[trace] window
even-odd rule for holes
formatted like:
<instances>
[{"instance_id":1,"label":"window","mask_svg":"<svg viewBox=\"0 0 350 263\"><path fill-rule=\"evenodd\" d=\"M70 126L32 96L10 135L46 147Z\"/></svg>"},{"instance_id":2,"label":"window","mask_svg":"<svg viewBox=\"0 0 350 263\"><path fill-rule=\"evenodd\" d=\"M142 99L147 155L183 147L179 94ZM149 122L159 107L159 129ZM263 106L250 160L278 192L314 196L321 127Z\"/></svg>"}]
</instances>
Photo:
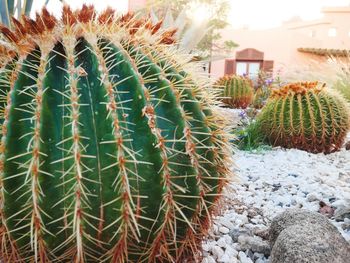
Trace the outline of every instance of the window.
<instances>
[{"instance_id":1,"label":"window","mask_svg":"<svg viewBox=\"0 0 350 263\"><path fill-rule=\"evenodd\" d=\"M258 62L247 62L243 61L241 62L237 62L236 67L236 74L241 76L245 75L252 79L256 79L258 76L258 75L260 68L260 63Z\"/></svg>"},{"instance_id":2,"label":"window","mask_svg":"<svg viewBox=\"0 0 350 263\"><path fill-rule=\"evenodd\" d=\"M337 35L337 29L335 28L330 28L328 31L328 36L331 37L336 37Z\"/></svg>"},{"instance_id":3,"label":"window","mask_svg":"<svg viewBox=\"0 0 350 263\"><path fill-rule=\"evenodd\" d=\"M237 62L236 69L236 74L239 75L246 75L247 73L247 69L248 63L244 62Z\"/></svg>"},{"instance_id":4,"label":"window","mask_svg":"<svg viewBox=\"0 0 350 263\"><path fill-rule=\"evenodd\" d=\"M316 30L312 29L309 31L309 37L315 37L316 35Z\"/></svg>"}]
</instances>

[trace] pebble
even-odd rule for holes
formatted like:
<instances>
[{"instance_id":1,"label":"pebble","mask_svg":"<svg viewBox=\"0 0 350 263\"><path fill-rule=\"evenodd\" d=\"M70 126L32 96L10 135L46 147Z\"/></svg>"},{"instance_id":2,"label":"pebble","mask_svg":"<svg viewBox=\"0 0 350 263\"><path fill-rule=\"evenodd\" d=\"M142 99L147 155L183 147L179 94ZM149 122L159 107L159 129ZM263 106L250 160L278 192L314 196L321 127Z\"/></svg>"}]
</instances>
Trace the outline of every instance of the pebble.
<instances>
[{"instance_id":1,"label":"pebble","mask_svg":"<svg viewBox=\"0 0 350 263\"><path fill-rule=\"evenodd\" d=\"M248 257L247 256L243 251L240 251L238 255L238 257L241 262L242 263L253 263L253 261Z\"/></svg>"},{"instance_id":2,"label":"pebble","mask_svg":"<svg viewBox=\"0 0 350 263\"><path fill-rule=\"evenodd\" d=\"M225 252L225 254L233 258L237 257L238 253L239 252L232 247L231 246L227 246Z\"/></svg>"},{"instance_id":3,"label":"pebble","mask_svg":"<svg viewBox=\"0 0 350 263\"><path fill-rule=\"evenodd\" d=\"M243 250L247 250L249 249L253 252L261 253L265 255L270 255L270 247L268 242L267 241L263 241L260 237L254 236L255 237L245 236L243 235L238 237L238 243L240 244L240 248Z\"/></svg>"},{"instance_id":4,"label":"pebble","mask_svg":"<svg viewBox=\"0 0 350 263\"><path fill-rule=\"evenodd\" d=\"M208 257L203 258L202 263L216 263L215 259L211 256L206 256Z\"/></svg>"},{"instance_id":5,"label":"pebble","mask_svg":"<svg viewBox=\"0 0 350 263\"><path fill-rule=\"evenodd\" d=\"M227 243L224 237L221 237L221 239L220 237L218 241L217 239L217 245L223 248L227 246Z\"/></svg>"},{"instance_id":6,"label":"pebble","mask_svg":"<svg viewBox=\"0 0 350 263\"><path fill-rule=\"evenodd\" d=\"M219 231L224 234L227 234L231 231L226 227L221 226L220 228L219 226Z\"/></svg>"},{"instance_id":7,"label":"pebble","mask_svg":"<svg viewBox=\"0 0 350 263\"><path fill-rule=\"evenodd\" d=\"M215 258L219 258L223 256L224 254L224 250L218 246L216 245L212 248L212 252Z\"/></svg>"},{"instance_id":8,"label":"pebble","mask_svg":"<svg viewBox=\"0 0 350 263\"><path fill-rule=\"evenodd\" d=\"M234 224L229 221L229 220L224 217L222 217L219 221L220 224L229 229L233 229L234 228Z\"/></svg>"}]
</instances>

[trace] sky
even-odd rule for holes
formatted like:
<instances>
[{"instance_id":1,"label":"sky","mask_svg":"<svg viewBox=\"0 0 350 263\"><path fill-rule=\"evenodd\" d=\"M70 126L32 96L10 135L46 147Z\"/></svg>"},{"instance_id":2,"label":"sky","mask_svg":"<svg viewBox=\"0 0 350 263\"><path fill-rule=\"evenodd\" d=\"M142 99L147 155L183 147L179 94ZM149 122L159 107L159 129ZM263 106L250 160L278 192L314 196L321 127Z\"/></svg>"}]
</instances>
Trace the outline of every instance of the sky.
<instances>
[{"instance_id":1,"label":"sky","mask_svg":"<svg viewBox=\"0 0 350 263\"><path fill-rule=\"evenodd\" d=\"M231 10L229 14L229 22L232 26L237 27L248 26L246 27L257 29L271 28L279 25L284 21L288 20L292 17L299 16L305 20L310 20L322 17L320 11L323 6L339 6L350 5L350 0L228 0L231 6ZM128 4L128 0L72 0L68 1L73 8L77 8L83 3L93 3L97 10L101 11L108 6L114 7L117 11L124 12L127 10ZM59 16L62 5L59 0L50 0L48 7L50 11ZM39 10L46 0L34 0L34 10ZM194 12L198 15L197 20L201 17L206 17Z\"/></svg>"},{"instance_id":2,"label":"sky","mask_svg":"<svg viewBox=\"0 0 350 263\"><path fill-rule=\"evenodd\" d=\"M305 20L310 20L317 19L321 17L320 9L324 6L346 6L350 4L350 0L229 0L231 4L231 11L229 17L229 22L235 27L247 26L250 28L267 28L280 25L282 22L288 20L292 17L299 16Z\"/></svg>"}]
</instances>

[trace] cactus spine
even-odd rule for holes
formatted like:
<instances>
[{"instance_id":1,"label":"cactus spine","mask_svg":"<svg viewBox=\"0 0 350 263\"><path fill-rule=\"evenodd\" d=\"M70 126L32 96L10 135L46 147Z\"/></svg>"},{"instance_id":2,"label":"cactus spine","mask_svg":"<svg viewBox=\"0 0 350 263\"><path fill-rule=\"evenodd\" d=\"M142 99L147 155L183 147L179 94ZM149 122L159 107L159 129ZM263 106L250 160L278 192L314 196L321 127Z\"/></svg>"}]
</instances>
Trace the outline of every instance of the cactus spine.
<instances>
[{"instance_id":1,"label":"cactus spine","mask_svg":"<svg viewBox=\"0 0 350 263\"><path fill-rule=\"evenodd\" d=\"M221 78L216 82L216 86L223 87L223 91L221 96L222 96L224 104L232 108L240 108L244 109L248 107L252 103L254 96L254 92L251 80L241 76L232 75L228 75Z\"/></svg>"},{"instance_id":2,"label":"cactus spine","mask_svg":"<svg viewBox=\"0 0 350 263\"><path fill-rule=\"evenodd\" d=\"M325 86L315 82L302 82L290 84L279 89L274 89L266 106L264 107L257 120L260 132L267 138L268 142L275 146L280 146L288 148L296 148L315 153L321 152L328 153L338 150L342 145L350 125L350 115L345 101L339 96L328 91Z\"/></svg>"},{"instance_id":3,"label":"cactus spine","mask_svg":"<svg viewBox=\"0 0 350 263\"><path fill-rule=\"evenodd\" d=\"M66 5L63 10L62 20L58 21L45 10L34 20L25 17L23 23L13 20L15 32L1 26L1 31L8 40L0 59L4 65L0 71L0 84L3 97L0 102L3 110L1 118L2 130L0 153L0 199L1 233L0 258L5 262L180 262L193 257L209 225L213 207L226 180L229 149L221 119L215 114L212 106L215 99L202 85L207 85L193 73L190 63L175 55L178 51L172 45L174 31L159 31L160 25L137 19L130 14L117 18L110 8L97 17L92 5L73 12Z\"/></svg>"}]
</instances>

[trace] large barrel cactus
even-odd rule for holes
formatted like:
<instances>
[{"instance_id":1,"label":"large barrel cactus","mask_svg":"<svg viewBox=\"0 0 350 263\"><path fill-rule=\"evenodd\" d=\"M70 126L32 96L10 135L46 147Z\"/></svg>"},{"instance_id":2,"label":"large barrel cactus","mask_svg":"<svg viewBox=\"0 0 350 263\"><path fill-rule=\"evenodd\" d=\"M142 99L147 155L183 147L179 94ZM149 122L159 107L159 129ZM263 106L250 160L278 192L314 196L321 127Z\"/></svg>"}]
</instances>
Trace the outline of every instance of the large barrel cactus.
<instances>
[{"instance_id":1,"label":"large barrel cactus","mask_svg":"<svg viewBox=\"0 0 350 263\"><path fill-rule=\"evenodd\" d=\"M278 89L273 90L268 102L260 114L255 125L259 127L258 130L267 138L268 142L275 146L280 146L288 148L296 148L315 153L321 152L328 153L338 150L342 145L350 125L350 115L346 103L343 98L327 90L325 86L315 82L303 82L290 84Z\"/></svg>"},{"instance_id":2,"label":"large barrel cactus","mask_svg":"<svg viewBox=\"0 0 350 263\"><path fill-rule=\"evenodd\" d=\"M175 55L179 52L172 44L174 31L161 31L159 24L154 25L146 20L139 20L129 14L118 18L110 8L97 16L92 5L73 12L65 5L61 21L57 20L44 9L34 20L24 17L22 22L13 19L14 32L2 26L0 30L7 40L0 56L3 66L0 72L0 85L2 96L0 171L0 262L182 262L193 257L210 223L210 219L228 172L228 144L221 119L213 113L214 99L204 86L205 82L194 75L193 66L182 57Z\"/></svg>"},{"instance_id":3,"label":"large barrel cactus","mask_svg":"<svg viewBox=\"0 0 350 263\"><path fill-rule=\"evenodd\" d=\"M248 107L252 103L254 96L254 92L252 82L248 78L240 76L234 75L226 75L218 80L215 85L224 89L221 95L224 104L232 108L240 108L244 109Z\"/></svg>"}]
</instances>

